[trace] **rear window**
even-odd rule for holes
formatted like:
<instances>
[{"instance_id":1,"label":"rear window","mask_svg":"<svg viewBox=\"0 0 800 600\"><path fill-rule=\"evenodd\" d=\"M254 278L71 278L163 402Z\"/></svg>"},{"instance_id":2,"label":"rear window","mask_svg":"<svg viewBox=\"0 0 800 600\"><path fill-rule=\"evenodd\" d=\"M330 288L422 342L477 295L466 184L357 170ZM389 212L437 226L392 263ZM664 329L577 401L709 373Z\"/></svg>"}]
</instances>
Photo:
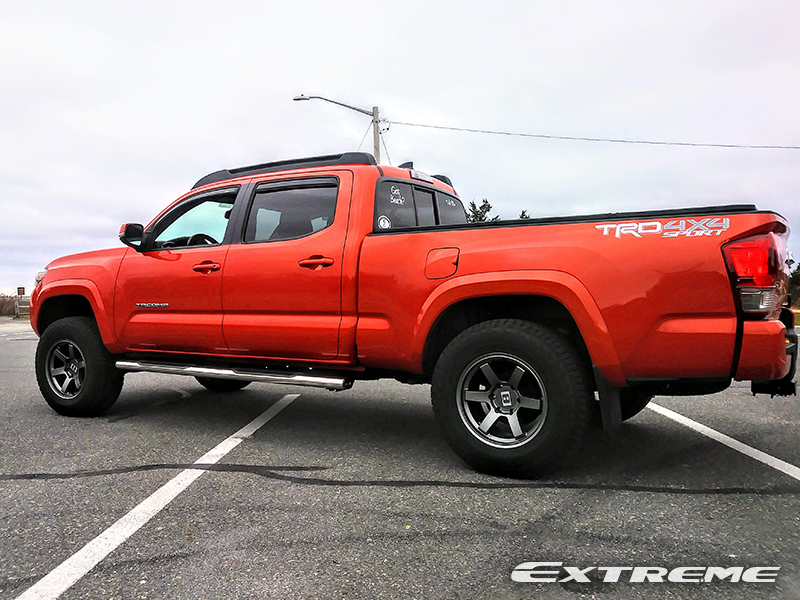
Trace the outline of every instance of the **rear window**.
<instances>
[{"instance_id":1,"label":"rear window","mask_svg":"<svg viewBox=\"0 0 800 600\"><path fill-rule=\"evenodd\" d=\"M462 203L454 196L435 190L397 181L384 181L380 183L376 198L374 220L374 231L380 231L427 226L459 224L468 222Z\"/></svg>"},{"instance_id":2,"label":"rear window","mask_svg":"<svg viewBox=\"0 0 800 600\"><path fill-rule=\"evenodd\" d=\"M417 224L413 196L412 185L391 181L386 181L381 183L377 197L374 226L375 230L382 230L415 227Z\"/></svg>"},{"instance_id":3,"label":"rear window","mask_svg":"<svg viewBox=\"0 0 800 600\"><path fill-rule=\"evenodd\" d=\"M459 199L444 193L436 192L437 206L439 217L439 223L443 225L460 224L467 223L467 216L463 206Z\"/></svg>"},{"instance_id":4,"label":"rear window","mask_svg":"<svg viewBox=\"0 0 800 600\"><path fill-rule=\"evenodd\" d=\"M417 216L419 226L427 226L436 224L434 209L434 192L417 188L414 191L414 197Z\"/></svg>"}]
</instances>

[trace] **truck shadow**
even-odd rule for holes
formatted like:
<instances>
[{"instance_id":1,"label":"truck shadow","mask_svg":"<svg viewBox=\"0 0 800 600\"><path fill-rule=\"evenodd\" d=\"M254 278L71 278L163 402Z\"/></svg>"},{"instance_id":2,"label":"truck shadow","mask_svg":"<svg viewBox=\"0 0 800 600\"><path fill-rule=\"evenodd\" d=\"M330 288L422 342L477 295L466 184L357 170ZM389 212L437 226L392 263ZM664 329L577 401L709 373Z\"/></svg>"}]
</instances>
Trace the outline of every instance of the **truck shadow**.
<instances>
[{"instance_id":1,"label":"truck shadow","mask_svg":"<svg viewBox=\"0 0 800 600\"><path fill-rule=\"evenodd\" d=\"M451 451L441 436L426 395L414 393L404 398L373 397L369 395L304 390L302 396L268 425L269 434L263 441L275 445L289 444L303 456L329 457L315 464L273 465L213 465L192 467L227 472L244 472L284 482L320 486L438 487L603 489L678 494L753 494L768 495L800 493L800 485L781 485L769 478L746 479L732 468L730 451L714 441L646 419L646 413L624 424L616 436L610 437L598 429L593 431L582 450L572 459L546 471L530 482L477 474ZM131 418L179 423L184 419L234 431L286 392L298 392L297 388L274 389L259 386L232 394L218 394L184 385L184 395L168 388L144 395L133 390L107 418L111 424ZM346 479L335 476L343 463L366 465L363 469L350 470ZM385 473L386 478L350 479L350 476L376 472ZM130 469L187 468L183 465L143 466ZM252 441L262 444L257 433Z\"/></svg>"}]
</instances>

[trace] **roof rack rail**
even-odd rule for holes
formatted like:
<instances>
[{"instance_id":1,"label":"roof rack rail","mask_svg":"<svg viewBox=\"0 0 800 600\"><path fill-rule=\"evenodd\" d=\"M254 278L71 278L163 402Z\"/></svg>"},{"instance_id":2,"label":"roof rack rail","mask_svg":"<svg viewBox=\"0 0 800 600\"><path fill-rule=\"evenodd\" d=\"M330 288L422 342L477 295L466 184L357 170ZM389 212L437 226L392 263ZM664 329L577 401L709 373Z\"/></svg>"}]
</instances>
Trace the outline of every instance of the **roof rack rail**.
<instances>
[{"instance_id":1,"label":"roof rack rail","mask_svg":"<svg viewBox=\"0 0 800 600\"><path fill-rule=\"evenodd\" d=\"M192 189L211 183L231 179L238 177L270 172L321 166L340 165L377 165L376 161L371 154L363 152L347 152L342 154L328 155L279 161L231 169L225 169L211 173L198 180Z\"/></svg>"}]
</instances>

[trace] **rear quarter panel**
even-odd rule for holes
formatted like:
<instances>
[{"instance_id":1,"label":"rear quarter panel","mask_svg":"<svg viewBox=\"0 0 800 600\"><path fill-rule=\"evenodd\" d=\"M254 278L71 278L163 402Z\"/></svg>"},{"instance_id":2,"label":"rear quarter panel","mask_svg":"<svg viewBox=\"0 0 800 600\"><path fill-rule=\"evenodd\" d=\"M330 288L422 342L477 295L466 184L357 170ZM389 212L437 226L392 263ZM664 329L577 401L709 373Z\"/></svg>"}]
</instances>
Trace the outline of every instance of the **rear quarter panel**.
<instances>
[{"instance_id":1,"label":"rear quarter panel","mask_svg":"<svg viewBox=\"0 0 800 600\"><path fill-rule=\"evenodd\" d=\"M731 373L735 345L736 311L721 248L724 243L776 222L773 213L752 213L741 215L725 215L731 222L727 230L708 236L667 238L660 235L615 235L615 230L600 227L600 222L485 227L469 229L367 235L362 246L358 290L359 321L357 338L361 364L420 372L426 335L442 310L463 298L501 294L538 294L558 299L570 312L580 328L593 361L611 381L621 386L626 378L723 377ZM432 248L457 247L461 250L456 274L443 280L425 279L425 258ZM672 219L647 218L664 223Z\"/></svg>"}]
</instances>

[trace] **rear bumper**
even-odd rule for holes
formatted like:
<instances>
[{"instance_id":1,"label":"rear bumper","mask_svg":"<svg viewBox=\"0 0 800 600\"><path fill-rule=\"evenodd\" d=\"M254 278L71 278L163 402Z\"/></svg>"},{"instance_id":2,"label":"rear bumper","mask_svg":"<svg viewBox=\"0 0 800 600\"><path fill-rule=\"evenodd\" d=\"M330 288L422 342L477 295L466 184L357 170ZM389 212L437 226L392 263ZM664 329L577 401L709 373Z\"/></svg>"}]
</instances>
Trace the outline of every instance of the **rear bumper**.
<instances>
[{"instance_id":1,"label":"rear bumper","mask_svg":"<svg viewBox=\"0 0 800 600\"><path fill-rule=\"evenodd\" d=\"M787 352L786 326L780 321L745 321L740 355L735 380L772 380L779 379L787 375L791 367L791 356Z\"/></svg>"},{"instance_id":2,"label":"rear bumper","mask_svg":"<svg viewBox=\"0 0 800 600\"><path fill-rule=\"evenodd\" d=\"M794 315L787 309L783 310L780 321L745 321L741 353L735 379L752 381L752 392L757 393L768 393L772 395L792 395L796 393L793 380L796 370L798 347L797 334L793 326Z\"/></svg>"}]
</instances>

